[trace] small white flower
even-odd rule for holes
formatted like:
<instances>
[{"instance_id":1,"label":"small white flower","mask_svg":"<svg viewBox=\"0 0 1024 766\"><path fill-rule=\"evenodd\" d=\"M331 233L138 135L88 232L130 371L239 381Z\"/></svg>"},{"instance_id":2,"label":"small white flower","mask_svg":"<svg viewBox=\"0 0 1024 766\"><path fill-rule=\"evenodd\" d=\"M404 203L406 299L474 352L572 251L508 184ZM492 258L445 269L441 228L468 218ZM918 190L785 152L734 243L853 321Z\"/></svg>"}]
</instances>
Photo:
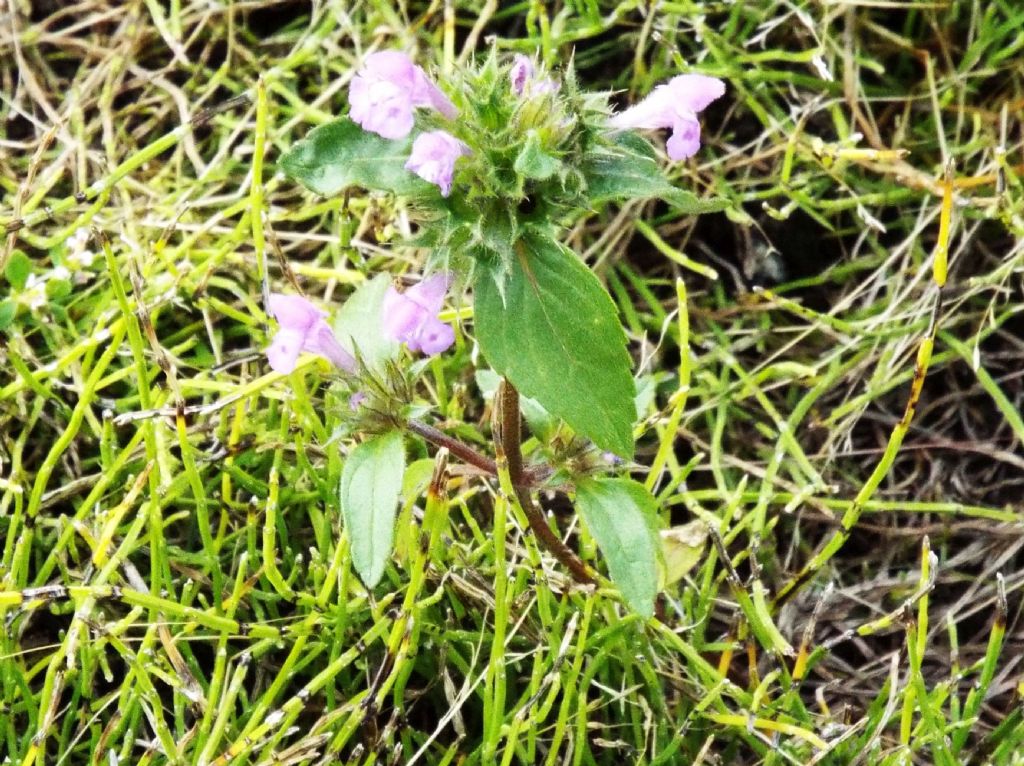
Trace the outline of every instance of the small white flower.
<instances>
[{"instance_id":1,"label":"small white flower","mask_svg":"<svg viewBox=\"0 0 1024 766\"><path fill-rule=\"evenodd\" d=\"M46 287L46 277L31 273L27 278L21 298L28 306L30 310L37 311L47 304Z\"/></svg>"}]
</instances>

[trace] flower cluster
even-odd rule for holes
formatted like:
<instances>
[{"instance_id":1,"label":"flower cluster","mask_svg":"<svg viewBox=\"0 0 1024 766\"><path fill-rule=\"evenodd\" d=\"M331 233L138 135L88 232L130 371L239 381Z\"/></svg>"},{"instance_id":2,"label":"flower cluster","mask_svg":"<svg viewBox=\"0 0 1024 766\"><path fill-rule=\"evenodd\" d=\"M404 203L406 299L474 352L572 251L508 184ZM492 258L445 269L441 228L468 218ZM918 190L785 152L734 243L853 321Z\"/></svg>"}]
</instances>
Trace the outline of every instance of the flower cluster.
<instances>
[{"instance_id":1,"label":"flower cluster","mask_svg":"<svg viewBox=\"0 0 1024 766\"><path fill-rule=\"evenodd\" d=\"M364 129L390 140L405 138L414 128L414 108L423 107L434 109L449 120L454 120L458 114L454 105L448 98L406 54L396 51L385 51L372 54L366 58L362 68L353 79L349 92L350 118ZM436 130L419 135L413 145L411 155L405 167L425 180L438 186L444 197L450 193L456 159L469 154L469 147L446 131Z\"/></svg>"},{"instance_id":2,"label":"flower cluster","mask_svg":"<svg viewBox=\"0 0 1024 766\"><path fill-rule=\"evenodd\" d=\"M414 129L416 108L432 109L451 122L459 117L456 107L438 86L406 54L396 51L382 51L369 55L352 81L349 94L351 119L364 129L390 140L405 138ZM700 147L700 124L696 115L725 93L725 85L720 79L700 74L683 74L658 86L641 102L609 119L606 125L614 130L670 128L672 132L666 144L667 155L674 161L692 157ZM472 153L468 146L445 129L421 133L415 140L405 168L439 187L443 197L450 195L457 160ZM533 60L517 53L508 71L511 92L519 99L558 92L559 84L550 78L538 76Z\"/></svg>"},{"instance_id":3,"label":"flower cluster","mask_svg":"<svg viewBox=\"0 0 1024 766\"><path fill-rule=\"evenodd\" d=\"M265 353L272 370L287 374L295 369L299 354L304 351L324 356L339 369L350 374L357 373L357 361L342 345L326 320L327 314L303 297L272 293L269 299L268 311L280 326ZM432 355L446 351L455 341L454 329L437 318L451 279L445 274L435 274L402 293L389 286L382 305L381 327L386 337L405 343L410 350Z\"/></svg>"},{"instance_id":4,"label":"flower cluster","mask_svg":"<svg viewBox=\"0 0 1024 766\"><path fill-rule=\"evenodd\" d=\"M28 274L18 299L32 311L38 311L51 302L51 295L63 295L72 290L72 285L82 285L88 283L94 276L90 269L97 255L89 249L90 233L87 228L80 227L66 241L67 250L49 271L39 273L33 272Z\"/></svg>"}]
</instances>

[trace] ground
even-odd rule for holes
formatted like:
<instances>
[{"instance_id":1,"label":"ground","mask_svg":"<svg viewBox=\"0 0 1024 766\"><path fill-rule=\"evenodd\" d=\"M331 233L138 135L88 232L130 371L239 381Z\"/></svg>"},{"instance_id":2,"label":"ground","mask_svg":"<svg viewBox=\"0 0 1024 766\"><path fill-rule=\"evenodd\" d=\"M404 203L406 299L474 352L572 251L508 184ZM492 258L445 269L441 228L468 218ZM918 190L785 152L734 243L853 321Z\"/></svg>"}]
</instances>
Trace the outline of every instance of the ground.
<instances>
[{"instance_id":1,"label":"ground","mask_svg":"<svg viewBox=\"0 0 1024 766\"><path fill-rule=\"evenodd\" d=\"M1024 341L1022 9L1014 2L513 3L239 2L11 0L0 14L0 244L5 278L0 280L0 753L14 763L800 763L1020 763L1021 714ZM662 202L606 206L581 220L568 238L616 299L646 402L635 461L615 469L653 485L666 528L701 520L714 529L687 575L664 588L651 621L633 615L611 586L583 587L535 540L492 483L452 458L428 491L436 451L411 438L397 547L380 585L367 592L351 567L336 486L352 436L332 439L341 402L327 367L311 360L285 383L266 369L263 261L271 290L291 285L336 306L369 276L419 272L425 253L399 244L409 221L402 201L358 193L321 200L276 171L279 157L313 127L345 112L348 78L371 48L405 48L438 77L476 55L534 53L557 71L572 58L583 84L627 105L685 67L722 77L728 93L704 113L702 151L669 170L677 186L730 201L727 212L686 217ZM460 326L456 350L430 362L418 389L428 421L488 452L491 409L473 372L473 315L467 301L445 315ZM564 492L541 496L559 532L589 563L603 565ZM257 82L268 104L256 119Z\"/></svg>"}]
</instances>

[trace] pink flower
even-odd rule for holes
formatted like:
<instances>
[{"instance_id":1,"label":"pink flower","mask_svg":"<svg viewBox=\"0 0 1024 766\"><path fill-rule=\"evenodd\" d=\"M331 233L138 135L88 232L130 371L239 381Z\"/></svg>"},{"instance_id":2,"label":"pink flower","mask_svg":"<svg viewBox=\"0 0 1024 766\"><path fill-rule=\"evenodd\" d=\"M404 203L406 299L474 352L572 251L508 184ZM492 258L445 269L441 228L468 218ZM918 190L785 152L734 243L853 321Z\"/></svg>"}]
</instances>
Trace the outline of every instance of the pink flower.
<instances>
[{"instance_id":1,"label":"pink flower","mask_svg":"<svg viewBox=\"0 0 1024 766\"><path fill-rule=\"evenodd\" d=\"M303 297L272 293L269 298L269 311L280 327L266 351L269 364L273 370L286 374L294 370L300 352L306 351L324 356L340 369L354 374L356 367L355 360L340 344L324 318L328 315Z\"/></svg>"},{"instance_id":2,"label":"pink flower","mask_svg":"<svg viewBox=\"0 0 1024 766\"><path fill-rule=\"evenodd\" d=\"M405 165L406 168L425 180L438 186L445 197L449 195L451 188L455 162L461 156L470 154L469 147L443 130L421 133L414 141L409 158Z\"/></svg>"},{"instance_id":3,"label":"pink flower","mask_svg":"<svg viewBox=\"0 0 1024 766\"><path fill-rule=\"evenodd\" d=\"M409 349L431 355L443 352L455 342L454 330L437 318L450 282L448 274L439 273L425 279L401 294L390 285L384 297L382 323L386 335L406 343Z\"/></svg>"},{"instance_id":4,"label":"pink flower","mask_svg":"<svg viewBox=\"0 0 1024 766\"><path fill-rule=\"evenodd\" d=\"M609 126L618 129L647 129L672 128L672 134L666 144L668 156L675 161L685 159L696 153L700 145L700 126L696 115L725 92L725 83L718 78L697 74L685 74L677 76L657 87L641 102L609 119Z\"/></svg>"},{"instance_id":5,"label":"pink flower","mask_svg":"<svg viewBox=\"0 0 1024 766\"><path fill-rule=\"evenodd\" d=\"M539 95L558 91L558 84L548 78L534 80L535 68L531 59L523 54L516 54L513 58L513 64L509 73L512 92L519 96L526 94Z\"/></svg>"},{"instance_id":6,"label":"pink flower","mask_svg":"<svg viewBox=\"0 0 1024 766\"><path fill-rule=\"evenodd\" d=\"M413 112L415 107L434 108L450 120L458 114L453 104L437 86L429 80L422 68L414 64L406 54L396 51L383 51L372 54L366 58L361 69L352 80L349 93L350 107L350 118L364 129L392 140L406 137L413 128Z\"/></svg>"}]
</instances>

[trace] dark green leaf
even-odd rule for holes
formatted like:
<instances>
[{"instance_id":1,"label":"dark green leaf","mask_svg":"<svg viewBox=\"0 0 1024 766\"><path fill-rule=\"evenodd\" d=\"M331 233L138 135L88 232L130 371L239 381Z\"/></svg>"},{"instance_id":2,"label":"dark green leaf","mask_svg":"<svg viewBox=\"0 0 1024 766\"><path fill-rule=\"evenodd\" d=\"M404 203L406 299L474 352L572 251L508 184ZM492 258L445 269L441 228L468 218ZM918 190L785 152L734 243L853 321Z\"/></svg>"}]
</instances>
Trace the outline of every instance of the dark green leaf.
<instances>
[{"instance_id":1,"label":"dark green leaf","mask_svg":"<svg viewBox=\"0 0 1024 766\"><path fill-rule=\"evenodd\" d=\"M475 318L477 339L490 365L526 395L603 449L627 458L633 455L634 387L624 333L611 298L588 268L566 247L536 234L527 234L515 247L516 256L499 286L492 275L481 269L475 287Z\"/></svg>"},{"instance_id":2,"label":"dark green leaf","mask_svg":"<svg viewBox=\"0 0 1024 766\"><path fill-rule=\"evenodd\" d=\"M583 168L588 185L588 194L592 203L614 200L661 198L688 215L721 211L729 206L727 200L720 198L701 199L692 193L674 186L665 177L652 148L648 142L634 133L625 132L616 135L614 145L602 147L589 157Z\"/></svg>"},{"instance_id":3,"label":"dark green leaf","mask_svg":"<svg viewBox=\"0 0 1024 766\"><path fill-rule=\"evenodd\" d=\"M588 529L593 536L608 564L609 573L629 606L641 616L648 618L653 615L655 598L658 591L658 563L660 547L657 531L657 502L642 485L630 479L609 478L605 479L584 479L577 483L577 507Z\"/></svg>"},{"instance_id":4,"label":"dark green leaf","mask_svg":"<svg viewBox=\"0 0 1024 766\"><path fill-rule=\"evenodd\" d=\"M351 186L409 196L438 196L437 187L424 181L403 167L411 150L412 138L391 141L363 129L347 118L339 119L313 129L306 137L294 145L281 159L281 166L287 174L318 194L331 197Z\"/></svg>"},{"instance_id":5,"label":"dark green leaf","mask_svg":"<svg viewBox=\"0 0 1024 766\"><path fill-rule=\"evenodd\" d=\"M514 246L516 239L517 223L513 214L502 204L492 205L483 213L478 212L476 220L472 227L472 238L468 246L485 259L496 256L504 269L514 258Z\"/></svg>"},{"instance_id":6,"label":"dark green leaf","mask_svg":"<svg viewBox=\"0 0 1024 766\"><path fill-rule=\"evenodd\" d=\"M32 261L22 250L14 250L11 254L5 269L5 275L7 280L12 287L17 290L23 290L32 270Z\"/></svg>"},{"instance_id":7,"label":"dark green leaf","mask_svg":"<svg viewBox=\"0 0 1024 766\"><path fill-rule=\"evenodd\" d=\"M389 432L366 441L355 448L344 463L340 485L340 502L346 529L349 536L353 565L367 588L373 588L380 580L393 547L395 518L399 494L402 487L405 462L404 449L401 432Z\"/></svg>"}]
</instances>

